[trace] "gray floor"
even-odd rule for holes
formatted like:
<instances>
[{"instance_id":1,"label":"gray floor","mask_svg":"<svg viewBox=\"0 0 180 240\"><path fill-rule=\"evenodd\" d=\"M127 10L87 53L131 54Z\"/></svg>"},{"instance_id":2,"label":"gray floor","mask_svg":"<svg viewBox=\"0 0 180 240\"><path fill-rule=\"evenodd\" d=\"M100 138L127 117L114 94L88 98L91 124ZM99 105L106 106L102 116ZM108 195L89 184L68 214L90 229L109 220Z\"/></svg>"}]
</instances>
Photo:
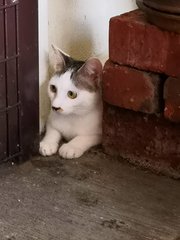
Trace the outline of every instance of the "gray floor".
<instances>
[{"instance_id":1,"label":"gray floor","mask_svg":"<svg viewBox=\"0 0 180 240\"><path fill-rule=\"evenodd\" d=\"M1 193L0 202L0 240L29 240L33 239L42 240L128 240L174 240L180 239L180 182L161 176L157 176L129 165L106 156L99 150L93 150L80 159L71 161L61 159L57 156L46 158L38 157L19 166L15 165L10 166L8 165L1 166L0 173L0 189Z\"/></svg>"}]
</instances>

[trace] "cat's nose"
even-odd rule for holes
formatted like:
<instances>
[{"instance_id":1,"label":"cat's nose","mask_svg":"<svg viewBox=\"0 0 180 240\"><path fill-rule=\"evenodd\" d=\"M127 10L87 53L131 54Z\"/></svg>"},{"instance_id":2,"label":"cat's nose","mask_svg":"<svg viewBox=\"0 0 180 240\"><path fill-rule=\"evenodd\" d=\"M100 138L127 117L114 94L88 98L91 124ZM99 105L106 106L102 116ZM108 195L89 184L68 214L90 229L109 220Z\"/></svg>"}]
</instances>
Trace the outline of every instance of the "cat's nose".
<instances>
[{"instance_id":1,"label":"cat's nose","mask_svg":"<svg viewBox=\"0 0 180 240\"><path fill-rule=\"evenodd\" d=\"M52 106L52 108L54 111L58 111L58 110L62 111L62 108L60 107L56 107Z\"/></svg>"}]
</instances>

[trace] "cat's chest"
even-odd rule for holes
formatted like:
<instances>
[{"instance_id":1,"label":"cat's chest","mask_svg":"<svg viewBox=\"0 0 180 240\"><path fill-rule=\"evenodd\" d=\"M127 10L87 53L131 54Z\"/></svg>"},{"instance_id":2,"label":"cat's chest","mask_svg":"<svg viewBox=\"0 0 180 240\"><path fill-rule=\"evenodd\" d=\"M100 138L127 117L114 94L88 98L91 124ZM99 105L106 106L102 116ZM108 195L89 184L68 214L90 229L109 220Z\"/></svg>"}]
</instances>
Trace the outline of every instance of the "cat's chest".
<instances>
[{"instance_id":1,"label":"cat's chest","mask_svg":"<svg viewBox=\"0 0 180 240\"><path fill-rule=\"evenodd\" d=\"M57 129L63 136L65 138L68 140L75 137L76 136L83 133L85 131L84 127L85 128L83 119L79 118L67 117L55 116L57 117L53 117L51 120L53 127Z\"/></svg>"}]
</instances>

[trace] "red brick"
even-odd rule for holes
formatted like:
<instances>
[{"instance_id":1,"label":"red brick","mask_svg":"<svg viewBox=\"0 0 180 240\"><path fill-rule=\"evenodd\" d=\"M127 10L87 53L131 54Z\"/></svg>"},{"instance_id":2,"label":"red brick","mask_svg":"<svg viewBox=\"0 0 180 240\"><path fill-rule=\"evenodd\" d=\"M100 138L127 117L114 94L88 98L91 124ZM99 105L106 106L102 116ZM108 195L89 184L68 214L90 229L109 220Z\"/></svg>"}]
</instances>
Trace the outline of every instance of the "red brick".
<instances>
[{"instance_id":1,"label":"red brick","mask_svg":"<svg viewBox=\"0 0 180 240\"><path fill-rule=\"evenodd\" d=\"M174 122L180 122L180 79L169 77L166 81L164 87L164 93L165 105L164 116L168 119Z\"/></svg>"},{"instance_id":2,"label":"red brick","mask_svg":"<svg viewBox=\"0 0 180 240\"><path fill-rule=\"evenodd\" d=\"M178 34L162 30L159 28L147 22L144 13L139 10L136 10L119 16L113 17L110 21L110 39L109 48L110 60L116 63L124 65L129 65L136 68L155 72L164 73L170 76L178 76L180 72L179 68L180 50L180 35Z\"/></svg>"},{"instance_id":3,"label":"red brick","mask_svg":"<svg viewBox=\"0 0 180 240\"><path fill-rule=\"evenodd\" d=\"M122 109L105 103L104 109L103 130L103 145L105 152L113 156L117 155L122 157L134 164L148 168L159 173L160 172L176 177L180 177L180 125L171 122L167 120L162 116L158 117L154 115L145 114L128 110Z\"/></svg>"},{"instance_id":4,"label":"red brick","mask_svg":"<svg viewBox=\"0 0 180 240\"><path fill-rule=\"evenodd\" d=\"M104 100L110 104L124 108L148 113L153 113L160 112L160 100L163 99L162 93L163 91L163 86L159 75L137 70L136 69L124 66L120 66L109 61L107 61L104 68L103 75L103 96Z\"/></svg>"}]
</instances>

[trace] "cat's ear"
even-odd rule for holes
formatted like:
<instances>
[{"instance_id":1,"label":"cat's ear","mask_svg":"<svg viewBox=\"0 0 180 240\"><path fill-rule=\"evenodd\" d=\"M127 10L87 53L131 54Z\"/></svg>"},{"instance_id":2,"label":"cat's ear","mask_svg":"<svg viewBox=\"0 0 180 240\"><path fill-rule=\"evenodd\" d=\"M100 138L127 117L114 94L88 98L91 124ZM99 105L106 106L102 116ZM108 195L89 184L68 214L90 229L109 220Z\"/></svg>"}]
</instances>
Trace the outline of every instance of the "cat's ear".
<instances>
[{"instance_id":1,"label":"cat's ear","mask_svg":"<svg viewBox=\"0 0 180 240\"><path fill-rule=\"evenodd\" d=\"M78 71L78 74L81 79L82 79L81 82L83 81L88 87L89 85L89 89L95 90L100 87L99 86L101 81L102 71L102 64L99 59L95 58L89 58L84 64Z\"/></svg>"},{"instance_id":2,"label":"cat's ear","mask_svg":"<svg viewBox=\"0 0 180 240\"><path fill-rule=\"evenodd\" d=\"M55 72L59 72L63 71L63 70L66 66L66 65L70 58L70 56L65 53L61 50L52 44L52 46L51 44L53 52L52 59L52 64L55 71Z\"/></svg>"}]
</instances>

